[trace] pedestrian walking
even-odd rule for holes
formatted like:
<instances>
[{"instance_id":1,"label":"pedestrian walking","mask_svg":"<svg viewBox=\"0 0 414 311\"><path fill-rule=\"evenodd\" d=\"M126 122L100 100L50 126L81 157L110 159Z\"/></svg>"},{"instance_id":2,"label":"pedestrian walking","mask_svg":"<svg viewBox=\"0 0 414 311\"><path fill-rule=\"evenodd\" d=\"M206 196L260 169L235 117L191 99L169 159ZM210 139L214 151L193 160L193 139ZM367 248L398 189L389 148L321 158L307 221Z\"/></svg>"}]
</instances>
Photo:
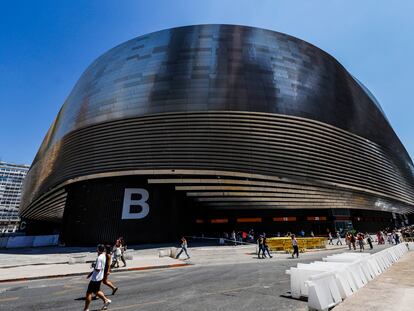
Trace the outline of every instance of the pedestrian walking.
<instances>
[{"instance_id":1,"label":"pedestrian walking","mask_svg":"<svg viewBox=\"0 0 414 311\"><path fill-rule=\"evenodd\" d=\"M356 250L356 240L355 236L351 233L350 237L350 241L354 250Z\"/></svg>"},{"instance_id":2,"label":"pedestrian walking","mask_svg":"<svg viewBox=\"0 0 414 311\"><path fill-rule=\"evenodd\" d=\"M364 235L362 233L358 233L357 236L358 243L360 250L360 252L364 251Z\"/></svg>"},{"instance_id":3,"label":"pedestrian walking","mask_svg":"<svg viewBox=\"0 0 414 311\"><path fill-rule=\"evenodd\" d=\"M106 285L112 289L112 295L114 295L118 289L112 282L108 280L108 278L111 272L111 260L112 262L111 255L111 251L112 247L109 245L105 245L105 254L106 260L104 272L104 276L102 282L102 283Z\"/></svg>"},{"instance_id":4,"label":"pedestrian walking","mask_svg":"<svg viewBox=\"0 0 414 311\"><path fill-rule=\"evenodd\" d=\"M386 236L385 232L381 231L382 239L381 238L382 244L384 244L385 246L386 240Z\"/></svg>"},{"instance_id":5,"label":"pedestrian walking","mask_svg":"<svg viewBox=\"0 0 414 311\"><path fill-rule=\"evenodd\" d=\"M394 242L393 237L391 233L387 233L387 239L389 244L394 244Z\"/></svg>"},{"instance_id":6,"label":"pedestrian walking","mask_svg":"<svg viewBox=\"0 0 414 311\"><path fill-rule=\"evenodd\" d=\"M314 234L312 230L310 233L310 235L312 238L316 236Z\"/></svg>"},{"instance_id":7,"label":"pedestrian walking","mask_svg":"<svg viewBox=\"0 0 414 311\"><path fill-rule=\"evenodd\" d=\"M337 242L336 245L343 245L341 239L341 237L339 231L337 231L336 234L337 238Z\"/></svg>"},{"instance_id":8,"label":"pedestrian walking","mask_svg":"<svg viewBox=\"0 0 414 311\"><path fill-rule=\"evenodd\" d=\"M121 247L121 243L120 239L117 239L113 248L113 253L112 268L119 268L119 261L121 260L122 252Z\"/></svg>"},{"instance_id":9,"label":"pedestrian walking","mask_svg":"<svg viewBox=\"0 0 414 311\"><path fill-rule=\"evenodd\" d=\"M298 259L299 256L299 253L298 244L297 240L294 234L292 234L291 237L291 241L293 249L292 258L294 258L295 253Z\"/></svg>"},{"instance_id":10,"label":"pedestrian walking","mask_svg":"<svg viewBox=\"0 0 414 311\"><path fill-rule=\"evenodd\" d=\"M182 253L182 252L186 252L185 253L187 257L187 259L190 259L190 257L187 251L187 249L188 245L186 240L185 237L182 237L181 240L181 248L180 252L176 255L176 259L178 259Z\"/></svg>"},{"instance_id":11,"label":"pedestrian walking","mask_svg":"<svg viewBox=\"0 0 414 311\"><path fill-rule=\"evenodd\" d=\"M93 266L93 271L88 274L87 278L91 278L86 293L85 300L85 304L84 311L89 311L89 306L92 299L92 294L96 294L96 296L103 300L104 304L102 310L106 310L111 301L112 300L108 299L100 289L101 283L104 277L104 271L106 262L106 258L104 253L105 249L104 245L100 244L97 247L98 256Z\"/></svg>"},{"instance_id":12,"label":"pedestrian walking","mask_svg":"<svg viewBox=\"0 0 414 311\"><path fill-rule=\"evenodd\" d=\"M123 237L121 237L119 238L120 244L121 255L120 258L123 263L123 267L126 267L125 253L127 249L127 246Z\"/></svg>"},{"instance_id":13,"label":"pedestrian walking","mask_svg":"<svg viewBox=\"0 0 414 311\"><path fill-rule=\"evenodd\" d=\"M367 243L369 244L371 251L373 248L372 237L367 233L366 235L367 237Z\"/></svg>"},{"instance_id":14,"label":"pedestrian walking","mask_svg":"<svg viewBox=\"0 0 414 311\"><path fill-rule=\"evenodd\" d=\"M377 239L377 245L383 244L381 242L381 240L382 237L380 231L378 231L376 235Z\"/></svg>"},{"instance_id":15,"label":"pedestrian walking","mask_svg":"<svg viewBox=\"0 0 414 311\"><path fill-rule=\"evenodd\" d=\"M266 251L270 259L271 258L274 256L271 256L269 249L269 247L267 243L267 239L265 233L263 236L263 255L266 256L265 253Z\"/></svg>"},{"instance_id":16,"label":"pedestrian walking","mask_svg":"<svg viewBox=\"0 0 414 311\"><path fill-rule=\"evenodd\" d=\"M257 240L258 248L258 258L260 259L264 259L265 257L264 240L263 236L261 234ZM260 255L262 252L262 256Z\"/></svg>"},{"instance_id":17,"label":"pedestrian walking","mask_svg":"<svg viewBox=\"0 0 414 311\"><path fill-rule=\"evenodd\" d=\"M329 243L327 244L331 245L335 245L333 243L333 239L332 234L330 231L328 234Z\"/></svg>"},{"instance_id":18,"label":"pedestrian walking","mask_svg":"<svg viewBox=\"0 0 414 311\"><path fill-rule=\"evenodd\" d=\"M234 230L233 230L231 234L231 239L233 242L235 247L236 246L237 246L236 234Z\"/></svg>"},{"instance_id":19,"label":"pedestrian walking","mask_svg":"<svg viewBox=\"0 0 414 311\"><path fill-rule=\"evenodd\" d=\"M395 232L394 235L395 244L399 244L400 242L400 237L398 232Z\"/></svg>"},{"instance_id":20,"label":"pedestrian walking","mask_svg":"<svg viewBox=\"0 0 414 311\"><path fill-rule=\"evenodd\" d=\"M350 232L346 233L345 238L345 242L346 244L349 248L350 251L351 249L350 234L348 233Z\"/></svg>"}]
</instances>

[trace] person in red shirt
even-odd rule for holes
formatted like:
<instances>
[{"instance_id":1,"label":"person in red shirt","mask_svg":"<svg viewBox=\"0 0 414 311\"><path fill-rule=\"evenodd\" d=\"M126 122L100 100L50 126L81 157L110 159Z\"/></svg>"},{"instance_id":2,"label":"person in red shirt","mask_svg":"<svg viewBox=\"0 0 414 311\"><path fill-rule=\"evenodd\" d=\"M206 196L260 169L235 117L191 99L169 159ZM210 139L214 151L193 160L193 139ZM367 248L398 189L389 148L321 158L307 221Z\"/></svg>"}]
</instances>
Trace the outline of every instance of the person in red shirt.
<instances>
[{"instance_id":1,"label":"person in red shirt","mask_svg":"<svg viewBox=\"0 0 414 311\"><path fill-rule=\"evenodd\" d=\"M357 236L357 240L360 248L360 252L362 252L364 249L364 234L360 233L358 233Z\"/></svg>"}]
</instances>

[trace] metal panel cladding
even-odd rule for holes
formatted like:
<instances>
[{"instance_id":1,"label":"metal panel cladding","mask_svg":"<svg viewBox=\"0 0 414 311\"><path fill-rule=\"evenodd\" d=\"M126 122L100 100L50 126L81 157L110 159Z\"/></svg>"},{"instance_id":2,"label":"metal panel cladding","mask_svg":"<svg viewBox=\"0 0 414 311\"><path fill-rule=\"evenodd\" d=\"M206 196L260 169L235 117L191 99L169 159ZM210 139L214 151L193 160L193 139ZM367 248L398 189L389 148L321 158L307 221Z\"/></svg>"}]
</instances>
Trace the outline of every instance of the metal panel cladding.
<instances>
[{"instance_id":1,"label":"metal panel cladding","mask_svg":"<svg viewBox=\"0 0 414 311\"><path fill-rule=\"evenodd\" d=\"M358 82L332 57L318 48L299 39L277 32L251 27L227 25L197 25L164 30L135 38L111 49L91 64L83 74L68 97L44 139L27 177L21 212L23 216L38 218L60 218L61 214L50 207L43 213L49 192L82 176L112 172L137 172L141 170L178 169L236 172L289 178L293 180L339 188L351 192L356 191L374 198L381 198L404 206L406 211L414 206L413 163L372 95ZM373 207L361 203L360 208Z\"/></svg>"}]
</instances>

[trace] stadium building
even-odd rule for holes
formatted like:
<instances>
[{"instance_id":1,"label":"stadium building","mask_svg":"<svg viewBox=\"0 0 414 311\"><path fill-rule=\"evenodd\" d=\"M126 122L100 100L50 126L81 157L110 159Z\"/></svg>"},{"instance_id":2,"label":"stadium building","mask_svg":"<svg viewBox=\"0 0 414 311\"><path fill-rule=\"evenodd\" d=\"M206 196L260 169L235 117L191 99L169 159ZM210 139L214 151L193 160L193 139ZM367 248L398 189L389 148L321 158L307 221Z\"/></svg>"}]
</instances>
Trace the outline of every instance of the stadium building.
<instances>
[{"instance_id":1,"label":"stadium building","mask_svg":"<svg viewBox=\"0 0 414 311\"><path fill-rule=\"evenodd\" d=\"M224 231L253 229L270 233L305 230L320 234L336 228L353 228L372 231L402 223L414 209L414 174L413 163L372 94L333 57L311 44L282 33L251 27L227 25L199 25L169 29L141 36L119 45L102 55L88 67L72 90L46 135L26 178L20 216L26 220L28 233L43 233L59 229L66 244L86 244L112 240L122 235L131 243L170 241L182 234L201 234L210 235Z\"/></svg>"}]
</instances>

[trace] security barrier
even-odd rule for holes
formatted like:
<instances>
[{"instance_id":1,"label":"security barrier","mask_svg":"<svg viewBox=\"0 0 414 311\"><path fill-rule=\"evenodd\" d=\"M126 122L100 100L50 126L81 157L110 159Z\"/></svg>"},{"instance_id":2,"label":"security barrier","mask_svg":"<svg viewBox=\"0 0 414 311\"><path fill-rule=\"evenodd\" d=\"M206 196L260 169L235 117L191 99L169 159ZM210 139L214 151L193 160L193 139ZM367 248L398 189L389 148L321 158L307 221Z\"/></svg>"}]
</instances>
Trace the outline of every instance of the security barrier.
<instances>
[{"instance_id":1,"label":"security barrier","mask_svg":"<svg viewBox=\"0 0 414 311\"><path fill-rule=\"evenodd\" d=\"M308 297L308 306L310 310L326 310L338 304L344 299L354 294L360 288L379 275L396 262L409 250L414 250L414 243L404 243L388 248L374 254L358 253L344 253L328 256L321 261L308 264L297 263L297 268L293 267L285 272L290 275L292 298Z\"/></svg>"},{"instance_id":2,"label":"security barrier","mask_svg":"<svg viewBox=\"0 0 414 311\"><path fill-rule=\"evenodd\" d=\"M326 248L326 238L316 237L314 238L297 238L298 246L300 252L304 252L308 249L319 249ZM275 251L285 251L289 253L293 251L291 239L290 237L280 237L276 238L268 238L267 241L270 250Z\"/></svg>"}]
</instances>

